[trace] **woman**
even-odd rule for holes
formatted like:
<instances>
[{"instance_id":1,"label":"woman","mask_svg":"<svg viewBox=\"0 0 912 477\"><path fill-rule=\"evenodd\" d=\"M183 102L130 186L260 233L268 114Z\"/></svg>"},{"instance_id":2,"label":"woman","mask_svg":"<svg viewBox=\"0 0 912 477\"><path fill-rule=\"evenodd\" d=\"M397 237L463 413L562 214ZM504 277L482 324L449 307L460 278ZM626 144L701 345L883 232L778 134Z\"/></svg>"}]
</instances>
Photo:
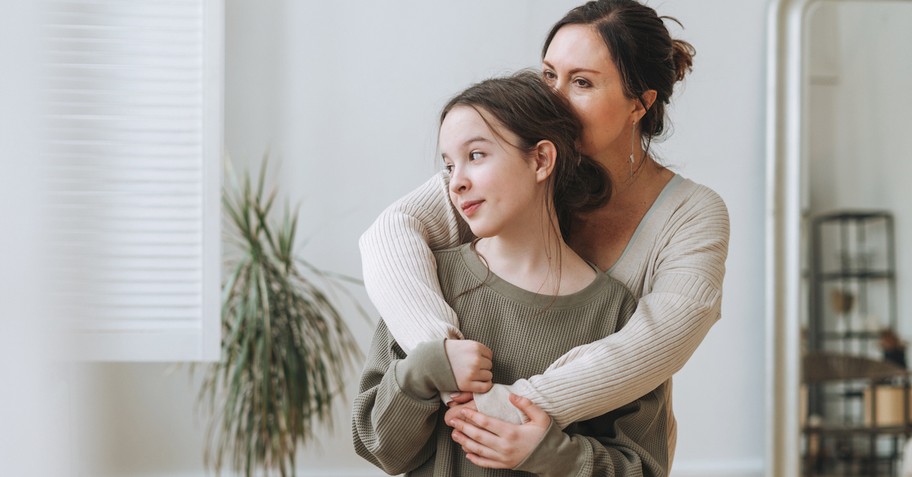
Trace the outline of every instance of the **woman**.
<instances>
[{"instance_id":1,"label":"woman","mask_svg":"<svg viewBox=\"0 0 912 477\"><path fill-rule=\"evenodd\" d=\"M666 106L675 86L691 67L693 50L688 43L673 39L655 10L631 0L600 0L573 9L551 29L543 47L542 78L567 97L581 119L584 129L581 150L606 169L614 187L606 205L583 215L570 232L569 245L585 259L625 285L638 300L636 311L622 331L574 350L541 375L519 380L509 387L491 386L489 373L484 372L491 351L474 344L482 358L450 360L460 391L483 392L489 389L501 397L512 392L530 399L562 426L609 412L655 390L671 401L671 378L686 362L720 315L722 285L729 234L728 210L715 192L667 170L648 151L652 140L664 132ZM472 235L447 200L446 179L440 174L385 210L360 240L366 289L397 342L408 352L421 342L444 337L461 338L457 318L441 295L432 251L468 241ZM471 410L464 410L469 420L457 423L461 432L454 434L473 456L486 459L487 465L509 465L503 452L494 450L479 421L490 422ZM669 463L673 455L677 427L669 405L664 421L669 441Z\"/></svg>"},{"instance_id":2,"label":"woman","mask_svg":"<svg viewBox=\"0 0 912 477\"><path fill-rule=\"evenodd\" d=\"M553 92L537 73L528 72L479 82L454 98L443 110L438 143L449 178L449 198L478 238L470 243L434 253L445 298L460 317L463 335L498 350L493 369L499 379L510 381L540 373L567 350L616 332L632 314L636 302L622 284L601 273L571 250L562 237L579 212L605 203L609 192L607 178L594 161L576 151L582 127L565 98ZM392 474L405 472L410 475L467 476L518 475L490 470L468 462L442 418L447 411L436 394L456 389L449 365L450 347L459 341L439 339L421 343L406 356L382 323L377 328L353 408L353 442L358 454ZM655 425L667 404L660 393L650 393L625 408L560 429L546 413L533 409L530 401L514 401L531 418L523 427L524 436L510 436L512 442L521 444L522 461L510 467L544 476L591 475L666 475L667 440L663 425Z\"/></svg>"}]
</instances>

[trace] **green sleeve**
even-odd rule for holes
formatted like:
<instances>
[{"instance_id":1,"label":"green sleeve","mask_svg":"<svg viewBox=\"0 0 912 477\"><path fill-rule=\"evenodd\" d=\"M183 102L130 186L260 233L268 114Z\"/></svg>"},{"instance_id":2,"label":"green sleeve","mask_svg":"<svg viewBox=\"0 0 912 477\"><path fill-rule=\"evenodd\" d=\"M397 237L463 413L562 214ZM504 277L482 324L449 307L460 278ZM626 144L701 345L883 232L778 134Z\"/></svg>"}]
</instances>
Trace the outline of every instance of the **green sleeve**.
<instances>
[{"instance_id":1,"label":"green sleeve","mask_svg":"<svg viewBox=\"0 0 912 477\"><path fill-rule=\"evenodd\" d=\"M640 444L643 438L643 429L633 424L638 421L626 419L640 409L639 400L621 408L617 411L595 419L571 425L565 431L553 420L543 439L536 448L515 470L527 471L542 477L629 477L664 477L668 475L667 454L661 455ZM668 449L661 445L648 447L652 449ZM654 436L661 434L645 432Z\"/></svg>"},{"instance_id":2,"label":"green sleeve","mask_svg":"<svg viewBox=\"0 0 912 477\"><path fill-rule=\"evenodd\" d=\"M361 379L358 395L353 403L352 426L354 448L358 454L390 474L407 472L416 468L433 456L435 449L437 416L442 404L438 396L438 385L448 390L456 388L443 346L444 340L421 343L407 357L392 337L382 322L376 331Z\"/></svg>"}]
</instances>

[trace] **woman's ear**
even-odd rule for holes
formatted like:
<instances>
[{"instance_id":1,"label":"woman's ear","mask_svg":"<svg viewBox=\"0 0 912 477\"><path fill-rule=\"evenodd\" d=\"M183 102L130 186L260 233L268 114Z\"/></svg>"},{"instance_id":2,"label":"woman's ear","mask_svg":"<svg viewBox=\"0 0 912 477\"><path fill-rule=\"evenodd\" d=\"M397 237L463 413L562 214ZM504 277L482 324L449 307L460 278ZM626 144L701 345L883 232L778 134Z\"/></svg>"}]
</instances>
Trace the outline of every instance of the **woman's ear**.
<instances>
[{"instance_id":1,"label":"woman's ear","mask_svg":"<svg viewBox=\"0 0 912 477\"><path fill-rule=\"evenodd\" d=\"M635 101L634 122L638 122L646 113L651 108L657 97L657 91L651 89L644 92L641 96L639 101Z\"/></svg>"},{"instance_id":2,"label":"woman's ear","mask_svg":"<svg viewBox=\"0 0 912 477\"><path fill-rule=\"evenodd\" d=\"M537 143L534 150L535 172L537 181L542 182L548 179L554 168L557 154L555 145L550 140L542 140Z\"/></svg>"}]
</instances>

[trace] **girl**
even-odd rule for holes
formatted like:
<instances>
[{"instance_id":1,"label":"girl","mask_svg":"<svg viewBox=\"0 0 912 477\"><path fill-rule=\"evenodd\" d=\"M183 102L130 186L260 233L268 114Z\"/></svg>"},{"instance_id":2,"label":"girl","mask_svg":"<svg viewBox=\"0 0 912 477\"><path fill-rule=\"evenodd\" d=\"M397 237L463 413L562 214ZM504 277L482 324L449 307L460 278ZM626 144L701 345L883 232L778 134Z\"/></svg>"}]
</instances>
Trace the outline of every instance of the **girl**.
<instances>
[{"instance_id":1,"label":"girl","mask_svg":"<svg viewBox=\"0 0 912 477\"><path fill-rule=\"evenodd\" d=\"M569 350L616 332L632 313L636 302L624 286L594 268L570 249L560 232L570 230L578 213L600 206L611 192L608 179L597 163L575 150L582 126L567 102L535 73L527 72L478 83L451 100L441 114L439 146L449 180L448 197L477 238L473 242L435 253L437 276L446 300L459 316L463 336L497 352L497 358L486 372L503 384L538 374ZM512 446L506 463L489 463L483 455L470 454L468 461L461 445L453 440L445 419L447 409L436 396L458 388L448 358L462 342L441 339L422 342L406 354L382 322L376 331L353 408L353 435L356 452L387 472L421 476L472 476L521 475L478 466L507 468L549 476L586 475L666 475L668 450L664 416L667 404L663 393L649 393L627 406L589 420L573 423L564 430L527 400L512 398L512 402L529 416L520 433L498 435ZM490 422L495 427L507 422Z\"/></svg>"}]
</instances>

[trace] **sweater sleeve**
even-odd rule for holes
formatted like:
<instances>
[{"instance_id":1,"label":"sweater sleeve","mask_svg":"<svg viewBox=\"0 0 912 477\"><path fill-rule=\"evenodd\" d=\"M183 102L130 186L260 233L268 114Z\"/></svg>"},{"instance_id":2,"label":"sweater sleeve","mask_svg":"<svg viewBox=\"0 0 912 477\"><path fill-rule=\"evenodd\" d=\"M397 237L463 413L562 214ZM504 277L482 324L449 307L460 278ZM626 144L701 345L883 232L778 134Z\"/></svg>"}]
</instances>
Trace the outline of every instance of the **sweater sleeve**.
<instances>
[{"instance_id":1,"label":"sweater sleeve","mask_svg":"<svg viewBox=\"0 0 912 477\"><path fill-rule=\"evenodd\" d=\"M632 440L627 434L627 430L617 426L587 426L591 432L601 427L601 432L584 434L562 431L553 419L551 425L542 440L529 456L514 469L529 472L541 477L629 477L634 476L665 477L668 473L667 463L663 455L655 456Z\"/></svg>"},{"instance_id":2,"label":"sweater sleeve","mask_svg":"<svg viewBox=\"0 0 912 477\"><path fill-rule=\"evenodd\" d=\"M406 357L382 323L376 332L360 382L359 393L353 403L352 426L354 448L359 455L391 475L411 471L427 461L435 453L435 434L441 402L436 397L439 389L453 389L454 383L443 346L443 339L421 343Z\"/></svg>"},{"instance_id":3,"label":"sweater sleeve","mask_svg":"<svg viewBox=\"0 0 912 477\"><path fill-rule=\"evenodd\" d=\"M729 214L721 198L709 189L704 196L690 205L688 212L680 214L667 237L661 237L668 242L653 264L655 268L653 285L639 300L627 324L618 332L598 341L575 348L560 358L542 374L514 382L511 391L529 398L550 415L562 427L609 412L646 394L667 380L684 365L720 316L723 280L729 239Z\"/></svg>"},{"instance_id":4,"label":"sweater sleeve","mask_svg":"<svg viewBox=\"0 0 912 477\"><path fill-rule=\"evenodd\" d=\"M451 247L470 239L471 232L450 203L445 175L440 172L418 188L389 206L362 235L359 242L361 253L364 282L368 296L383 318L391 333L407 353L421 342L445 338L462 338L455 313L445 301L436 274L436 264L432 251Z\"/></svg>"}]
</instances>

